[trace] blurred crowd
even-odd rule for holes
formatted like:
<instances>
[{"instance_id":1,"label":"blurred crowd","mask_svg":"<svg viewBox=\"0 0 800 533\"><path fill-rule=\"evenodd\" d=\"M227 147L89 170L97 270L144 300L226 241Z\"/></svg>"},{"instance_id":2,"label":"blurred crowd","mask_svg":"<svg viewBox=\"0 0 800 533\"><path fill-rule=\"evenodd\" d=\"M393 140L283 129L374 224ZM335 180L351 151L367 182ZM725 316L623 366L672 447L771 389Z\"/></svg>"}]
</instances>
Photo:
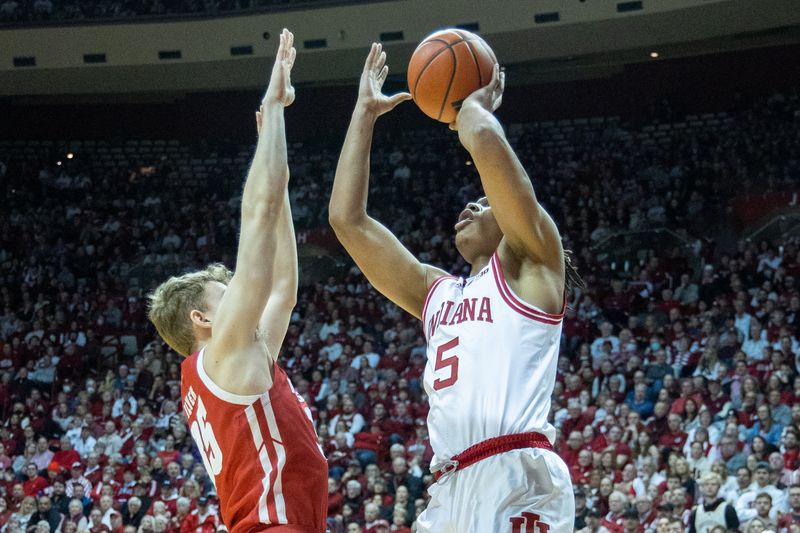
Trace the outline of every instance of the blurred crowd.
<instances>
[{"instance_id":1,"label":"blurred crowd","mask_svg":"<svg viewBox=\"0 0 800 533\"><path fill-rule=\"evenodd\" d=\"M800 239L791 236L724 247L704 231L716 220L732 220L732 202L741 195L797 190L800 180L799 99L795 93L759 99L716 119L685 121L664 108L634 124L611 119L510 125L508 134L532 178L538 197L556 220L587 287L570 292L551 416L559 434L557 448L572 472L576 502L576 532L800 532L800 291ZM215 489L185 428L180 402L180 357L159 340L145 319L146 291L169 275L213 261L232 262L238 226L238 194L246 165L222 153L239 147L187 146L187 152L220 151L219 163L200 177L169 155L143 149L126 151L123 165L100 165L99 144L66 158L59 142L31 149L9 143L0 146L0 188L5 198L0 241L0 531L214 532L222 530ZM410 532L426 501L431 451L426 425L427 402L420 381L427 358L420 324L376 293L355 267L345 267L318 281L303 284L279 361L311 408L320 440L329 460L329 523L332 533ZM463 276L469 270L453 246L453 224L464 203L482 195L474 169L450 131L439 129L378 133L372 159L371 213L386 223L419 258ZM296 223L300 231L323 227L339 144L320 140L292 145L290 190ZM666 227L684 239L681 246L662 246L652 238L622 263L612 265L602 257L602 242L621 231L644 230ZM154 275L145 282L138 274L145 265Z\"/></svg>"}]
</instances>

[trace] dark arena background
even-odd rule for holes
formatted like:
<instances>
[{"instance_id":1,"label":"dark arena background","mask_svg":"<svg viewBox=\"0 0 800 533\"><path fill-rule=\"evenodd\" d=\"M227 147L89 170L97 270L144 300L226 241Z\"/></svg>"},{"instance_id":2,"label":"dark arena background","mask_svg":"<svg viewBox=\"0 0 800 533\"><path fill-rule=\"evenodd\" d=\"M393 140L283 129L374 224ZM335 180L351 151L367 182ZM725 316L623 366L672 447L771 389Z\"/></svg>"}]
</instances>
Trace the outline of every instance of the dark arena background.
<instances>
[{"instance_id":1,"label":"dark arena background","mask_svg":"<svg viewBox=\"0 0 800 533\"><path fill-rule=\"evenodd\" d=\"M296 34L295 103L286 110L291 203L298 244L300 289L278 362L308 405L328 466L328 529L333 533L415 532L432 484L427 395L421 383L427 355L422 324L375 291L342 248L328 223L328 205L336 165L356 98L358 77L371 42L382 42L390 65L387 93L407 90L405 70L415 45L437 28L460 27L478 33L492 46L505 69L507 88L497 116L533 183L537 198L554 219L586 287L569 290L549 422L557 429L555 447L571 473L576 509L574 532L798 532L800 526L800 4L793 0L501 0L497 1L159 0L0 0L0 532L225 532L216 490L187 428L181 400L181 361L147 321L147 295L166 278L219 261L234 269L242 188L257 140L254 114L263 96L283 26ZM372 151L369 208L420 260L466 278L470 270L454 246L454 225L465 203L483 195L476 168L455 133L406 102L378 121ZM716 473L726 515L716 524L698 526L697 513L710 499L703 487Z\"/></svg>"}]
</instances>

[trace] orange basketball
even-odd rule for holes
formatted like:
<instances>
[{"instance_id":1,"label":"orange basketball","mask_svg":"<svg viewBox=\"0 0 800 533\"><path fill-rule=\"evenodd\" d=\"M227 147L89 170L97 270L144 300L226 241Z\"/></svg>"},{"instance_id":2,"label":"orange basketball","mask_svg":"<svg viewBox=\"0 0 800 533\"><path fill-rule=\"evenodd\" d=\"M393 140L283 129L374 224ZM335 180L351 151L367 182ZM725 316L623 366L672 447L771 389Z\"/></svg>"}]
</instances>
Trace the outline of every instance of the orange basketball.
<instances>
[{"instance_id":1,"label":"orange basketball","mask_svg":"<svg viewBox=\"0 0 800 533\"><path fill-rule=\"evenodd\" d=\"M430 117L448 124L455 121L458 110L463 100L473 92L489 83L492 77L493 68L497 61L494 53L482 38L468 31L457 29L446 29L433 33L421 42L412 55L408 69L408 85L412 97L421 110Z\"/></svg>"}]
</instances>

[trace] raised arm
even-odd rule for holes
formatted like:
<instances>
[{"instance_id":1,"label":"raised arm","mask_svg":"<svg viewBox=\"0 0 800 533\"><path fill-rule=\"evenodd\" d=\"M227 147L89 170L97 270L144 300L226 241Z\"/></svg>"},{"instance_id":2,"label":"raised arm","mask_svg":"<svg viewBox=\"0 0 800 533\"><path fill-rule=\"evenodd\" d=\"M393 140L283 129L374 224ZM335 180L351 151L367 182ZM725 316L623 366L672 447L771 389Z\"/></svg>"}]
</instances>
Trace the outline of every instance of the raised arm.
<instances>
[{"instance_id":1,"label":"raised arm","mask_svg":"<svg viewBox=\"0 0 800 533\"><path fill-rule=\"evenodd\" d=\"M294 91L290 82L290 73L296 52L292 45L293 35L285 29L280 37L280 44L268 88L263 100L262 111L263 124L260 131L254 158L245 183L241 211L241 228L235 273L224 293L214 317L213 336L210 345L216 361L228 355L240 354L254 346L258 325L265 308L269 291L273 289L277 247L279 240L276 229L287 210L284 205L288 180L287 153L283 109L294 101Z\"/></svg>"},{"instance_id":2,"label":"raised arm","mask_svg":"<svg viewBox=\"0 0 800 533\"><path fill-rule=\"evenodd\" d=\"M421 318L422 309L428 288L435 279L445 274L442 270L423 264L415 258L387 228L368 215L366 210L369 184L370 152L375 122L379 116L389 111L401 102L410 98L409 93L400 93L388 98L380 92L388 72L385 53L379 44L373 44L368 56L361 76L358 100L346 136L336 172L329 208L330 222L339 240L374 287L396 304L417 318Z\"/></svg>"},{"instance_id":3,"label":"raised arm","mask_svg":"<svg viewBox=\"0 0 800 533\"><path fill-rule=\"evenodd\" d=\"M268 351L273 361L277 359L291 316L291 312L296 304L298 283L297 247L288 192L288 188L284 196L283 207L275 229L276 235L276 252L272 269L272 285L269 290L267 303L259 323L259 331L263 333L266 339ZM256 114L257 131L260 135L263 122L263 106Z\"/></svg>"},{"instance_id":4,"label":"raised arm","mask_svg":"<svg viewBox=\"0 0 800 533\"><path fill-rule=\"evenodd\" d=\"M277 252L274 259L272 288L260 320L259 329L265 336L270 356L273 361L277 359L282 344L297 300L298 280L297 247L290 206L288 190L284 199L284 206L276 228Z\"/></svg>"},{"instance_id":5,"label":"raised arm","mask_svg":"<svg viewBox=\"0 0 800 533\"><path fill-rule=\"evenodd\" d=\"M453 128L458 130L460 141L469 152L480 175L481 181L493 213L504 236L500 251L505 247L520 261L526 261L545 267L555 278L560 280L556 306L560 308L564 281L564 254L560 236L554 221L538 202L530 179L506 138L502 127L493 113L501 103L504 86L504 74L496 65L491 83L472 94L464 101Z\"/></svg>"}]
</instances>

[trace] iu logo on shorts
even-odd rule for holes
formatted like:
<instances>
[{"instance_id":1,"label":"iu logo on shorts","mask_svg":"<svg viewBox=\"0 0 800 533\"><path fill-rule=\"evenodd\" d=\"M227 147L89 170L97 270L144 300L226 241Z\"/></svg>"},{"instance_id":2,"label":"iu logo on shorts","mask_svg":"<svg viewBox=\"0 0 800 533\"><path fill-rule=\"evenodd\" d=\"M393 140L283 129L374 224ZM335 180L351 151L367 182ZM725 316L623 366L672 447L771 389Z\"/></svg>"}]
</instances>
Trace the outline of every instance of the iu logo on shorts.
<instances>
[{"instance_id":1,"label":"iu logo on shorts","mask_svg":"<svg viewBox=\"0 0 800 533\"><path fill-rule=\"evenodd\" d=\"M548 533L550 528L548 524L541 522L539 515L531 512L522 512L521 516L513 517L509 519L512 526L511 533Z\"/></svg>"}]
</instances>

